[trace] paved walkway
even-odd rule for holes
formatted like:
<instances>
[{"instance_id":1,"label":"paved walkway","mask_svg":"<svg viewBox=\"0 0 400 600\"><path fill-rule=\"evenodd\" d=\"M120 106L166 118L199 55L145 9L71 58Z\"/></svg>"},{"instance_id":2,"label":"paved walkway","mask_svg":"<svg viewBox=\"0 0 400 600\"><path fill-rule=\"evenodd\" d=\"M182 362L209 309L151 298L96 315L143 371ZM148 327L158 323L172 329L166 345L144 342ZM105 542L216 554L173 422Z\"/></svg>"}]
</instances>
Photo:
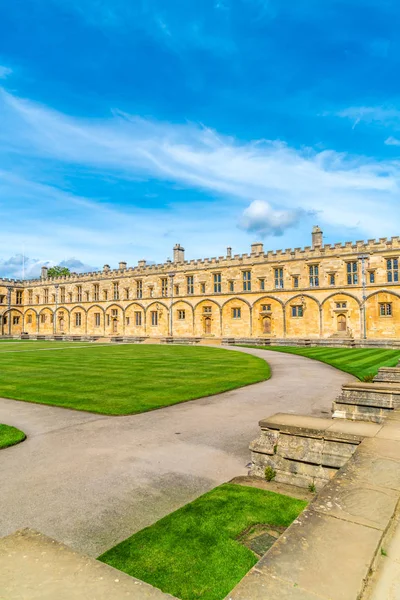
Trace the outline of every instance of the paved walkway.
<instances>
[{"instance_id":1,"label":"paved walkway","mask_svg":"<svg viewBox=\"0 0 400 600\"><path fill-rule=\"evenodd\" d=\"M0 537L9 534L20 528L30 527L92 556L96 556L128 536L232 477L247 473L246 464L250 461L249 442L258 435L258 420L278 412L284 412L323 416L330 415L331 403L339 392L341 384L352 377L319 362L293 355L254 349L239 349L266 359L271 364L273 376L271 380L229 392L135 416L111 417L4 399L0 399L0 422L11 424L26 432L28 439L22 444L0 451Z\"/></svg>"}]
</instances>

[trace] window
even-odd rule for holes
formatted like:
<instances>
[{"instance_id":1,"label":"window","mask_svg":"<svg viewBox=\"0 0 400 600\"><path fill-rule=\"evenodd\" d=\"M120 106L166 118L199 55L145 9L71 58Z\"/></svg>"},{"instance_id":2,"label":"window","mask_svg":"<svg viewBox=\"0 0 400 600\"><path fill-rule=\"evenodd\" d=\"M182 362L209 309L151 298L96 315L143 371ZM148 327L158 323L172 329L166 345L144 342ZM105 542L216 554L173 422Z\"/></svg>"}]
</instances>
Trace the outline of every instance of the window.
<instances>
[{"instance_id":1,"label":"window","mask_svg":"<svg viewBox=\"0 0 400 600\"><path fill-rule=\"evenodd\" d=\"M155 287L151 286L149 288L149 295L151 298L154 297L154 288Z\"/></svg>"},{"instance_id":2,"label":"window","mask_svg":"<svg viewBox=\"0 0 400 600\"><path fill-rule=\"evenodd\" d=\"M45 288L44 291L44 303L48 303L49 301L49 292L48 288Z\"/></svg>"},{"instance_id":3,"label":"window","mask_svg":"<svg viewBox=\"0 0 400 600\"><path fill-rule=\"evenodd\" d=\"M19 290L16 293L16 304L20 304L21 306L22 302L22 296L23 292Z\"/></svg>"},{"instance_id":4,"label":"window","mask_svg":"<svg viewBox=\"0 0 400 600\"><path fill-rule=\"evenodd\" d=\"M347 302L336 302L336 308L341 309L347 308Z\"/></svg>"},{"instance_id":5,"label":"window","mask_svg":"<svg viewBox=\"0 0 400 600\"><path fill-rule=\"evenodd\" d=\"M178 284L174 286L174 292L177 297L179 294L179 284Z\"/></svg>"},{"instance_id":6,"label":"window","mask_svg":"<svg viewBox=\"0 0 400 600\"><path fill-rule=\"evenodd\" d=\"M40 317L40 321L41 323L45 323L46 321L46 314L41 314Z\"/></svg>"},{"instance_id":7,"label":"window","mask_svg":"<svg viewBox=\"0 0 400 600\"><path fill-rule=\"evenodd\" d=\"M99 327L101 322L100 320L101 318L100 313L95 313L94 318L95 316L95 326L98 327Z\"/></svg>"},{"instance_id":8,"label":"window","mask_svg":"<svg viewBox=\"0 0 400 600\"><path fill-rule=\"evenodd\" d=\"M35 296L36 302L36 304L39 304L39 295L37 295ZM72 293L71 296L72 298Z\"/></svg>"},{"instance_id":9,"label":"window","mask_svg":"<svg viewBox=\"0 0 400 600\"><path fill-rule=\"evenodd\" d=\"M119 284L118 282L114 282L113 285L113 299L115 300L119 300Z\"/></svg>"},{"instance_id":10,"label":"window","mask_svg":"<svg viewBox=\"0 0 400 600\"><path fill-rule=\"evenodd\" d=\"M187 276L187 294L190 295L194 294L194 277L192 276Z\"/></svg>"},{"instance_id":11,"label":"window","mask_svg":"<svg viewBox=\"0 0 400 600\"><path fill-rule=\"evenodd\" d=\"M178 319L181 320L185 320L185 310L178 310Z\"/></svg>"},{"instance_id":12,"label":"window","mask_svg":"<svg viewBox=\"0 0 400 600\"><path fill-rule=\"evenodd\" d=\"M27 322L28 324L32 324L32 314L28 314L27 318Z\"/></svg>"},{"instance_id":13,"label":"window","mask_svg":"<svg viewBox=\"0 0 400 600\"><path fill-rule=\"evenodd\" d=\"M369 283L374 284L375 282L375 271L370 271L369 274Z\"/></svg>"},{"instance_id":14,"label":"window","mask_svg":"<svg viewBox=\"0 0 400 600\"><path fill-rule=\"evenodd\" d=\"M168 295L168 279L166 278L162 278L161 281L161 296L163 297L167 297Z\"/></svg>"},{"instance_id":15,"label":"window","mask_svg":"<svg viewBox=\"0 0 400 600\"><path fill-rule=\"evenodd\" d=\"M128 325L129 327L130 321L130 317L126 317L125 322L126 320L126 325Z\"/></svg>"},{"instance_id":16,"label":"window","mask_svg":"<svg viewBox=\"0 0 400 600\"><path fill-rule=\"evenodd\" d=\"M50 316L50 323L53 324L54 322L54 316L52 313Z\"/></svg>"},{"instance_id":17,"label":"window","mask_svg":"<svg viewBox=\"0 0 400 600\"><path fill-rule=\"evenodd\" d=\"M210 306L204 306L203 308L203 312L206 313L211 313L212 311L212 307Z\"/></svg>"},{"instance_id":18,"label":"window","mask_svg":"<svg viewBox=\"0 0 400 600\"><path fill-rule=\"evenodd\" d=\"M141 326L142 324L142 313L139 311L135 311L135 325L137 326Z\"/></svg>"},{"instance_id":19,"label":"window","mask_svg":"<svg viewBox=\"0 0 400 600\"><path fill-rule=\"evenodd\" d=\"M203 295L206 291L206 287L205 283L201 283L200 286L201 292Z\"/></svg>"},{"instance_id":20,"label":"window","mask_svg":"<svg viewBox=\"0 0 400 600\"><path fill-rule=\"evenodd\" d=\"M251 291L251 271L243 271L243 291Z\"/></svg>"},{"instance_id":21,"label":"window","mask_svg":"<svg viewBox=\"0 0 400 600\"><path fill-rule=\"evenodd\" d=\"M30 290L28 292L28 303L31 304L33 303L33 292L34 291Z\"/></svg>"},{"instance_id":22,"label":"window","mask_svg":"<svg viewBox=\"0 0 400 600\"><path fill-rule=\"evenodd\" d=\"M317 265L309 265L309 279L310 287L319 287L319 266Z\"/></svg>"},{"instance_id":23,"label":"window","mask_svg":"<svg viewBox=\"0 0 400 600\"><path fill-rule=\"evenodd\" d=\"M77 302L81 302L82 300L82 286L77 286Z\"/></svg>"},{"instance_id":24,"label":"window","mask_svg":"<svg viewBox=\"0 0 400 600\"><path fill-rule=\"evenodd\" d=\"M13 323L14 325L18 325L20 320L20 317L18 316L14 316L13 319Z\"/></svg>"},{"instance_id":25,"label":"window","mask_svg":"<svg viewBox=\"0 0 400 600\"><path fill-rule=\"evenodd\" d=\"M298 288L299 286L299 277L297 276L293 276L293 286L294 288Z\"/></svg>"},{"instance_id":26,"label":"window","mask_svg":"<svg viewBox=\"0 0 400 600\"><path fill-rule=\"evenodd\" d=\"M125 288L125 300L129 300L130 294L129 288Z\"/></svg>"},{"instance_id":27,"label":"window","mask_svg":"<svg viewBox=\"0 0 400 600\"><path fill-rule=\"evenodd\" d=\"M265 279L261 278L263 279L259 279L260 289L260 291L264 291L265 289Z\"/></svg>"},{"instance_id":28,"label":"window","mask_svg":"<svg viewBox=\"0 0 400 600\"><path fill-rule=\"evenodd\" d=\"M85 299L88 303L89 299L89 291L85 291Z\"/></svg>"},{"instance_id":29,"label":"window","mask_svg":"<svg viewBox=\"0 0 400 600\"><path fill-rule=\"evenodd\" d=\"M234 292L234 281L230 280L232 281L229 281L229 290L230 292Z\"/></svg>"},{"instance_id":30,"label":"window","mask_svg":"<svg viewBox=\"0 0 400 600\"><path fill-rule=\"evenodd\" d=\"M392 315L392 303L380 303L380 316L383 317L391 317Z\"/></svg>"},{"instance_id":31,"label":"window","mask_svg":"<svg viewBox=\"0 0 400 600\"><path fill-rule=\"evenodd\" d=\"M103 297L106 302L108 298L108 290L104 290L103 293Z\"/></svg>"},{"instance_id":32,"label":"window","mask_svg":"<svg viewBox=\"0 0 400 600\"><path fill-rule=\"evenodd\" d=\"M111 325L110 324L110 316L108 313L106 316L107 326Z\"/></svg>"},{"instance_id":33,"label":"window","mask_svg":"<svg viewBox=\"0 0 400 600\"><path fill-rule=\"evenodd\" d=\"M301 305L296 305L291 307L292 315L292 317L303 317L303 306Z\"/></svg>"},{"instance_id":34,"label":"window","mask_svg":"<svg viewBox=\"0 0 400 600\"><path fill-rule=\"evenodd\" d=\"M387 281L391 283L393 282L397 282L399 281L398 274L398 261L397 257L392 259L387 259Z\"/></svg>"},{"instance_id":35,"label":"window","mask_svg":"<svg viewBox=\"0 0 400 600\"><path fill-rule=\"evenodd\" d=\"M151 311L151 322L152 326L157 326L158 324L158 312L156 311Z\"/></svg>"},{"instance_id":36,"label":"window","mask_svg":"<svg viewBox=\"0 0 400 600\"><path fill-rule=\"evenodd\" d=\"M99 284L94 284L93 289L93 297L94 301L99 301Z\"/></svg>"},{"instance_id":37,"label":"window","mask_svg":"<svg viewBox=\"0 0 400 600\"><path fill-rule=\"evenodd\" d=\"M331 273L330 275L329 273L329 285L331 286L335 286L335 274Z\"/></svg>"},{"instance_id":38,"label":"window","mask_svg":"<svg viewBox=\"0 0 400 600\"><path fill-rule=\"evenodd\" d=\"M66 288L62 287L60 289L60 301L63 303L65 303L66 299L65 301L65 289Z\"/></svg>"},{"instance_id":39,"label":"window","mask_svg":"<svg viewBox=\"0 0 400 600\"><path fill-rule=\"evenodd\" d=\"M81 312L76 312L75 315L75 326L81 326L82 322L82 316Z\"/></svg>"},{"instance_id":40,"label":"window","mask_svg":"<svg viewBox=\"0 0 400 600\"><path fill-rule=\"evenodd\" d=\"M265 304L264 306L263 304L261 308L262 312L267 312L271 311L271 304Z\"/></svg>"},{"instance_id":41,"label":"window","mask_svg":"<svg viewBox=\"0 0 400 600\"><path fill-rule=\"evenodd\" d=\"M283 289L284 287L283 274L283 268L276 268L274 269L275 287L277 289Z\"/></svg>"},{"instance_id":42,"label":"window","mask_svg":"<svg viewBox=\"0 0 400 600\"><path fill-rule=\"evenodd\" d=\"M221 293L221 274L219 273L215 273L213 277L214 277L214 293Z\"/></svg>"},{"instance_id":43,"label":"window","mask_svg":"<svg viewBox=\"0 0 400 600\"><path fill-rule=\"evenodd\" d=\"M358 284L358 265L357 261L353 261L355 262L351 262L347 263L347 284L350 285L354 285Z\"/></svg>"},{"instance_id":44,"label":"window","mask_svg":"<svg viewBox=\"0 0 400 600\"><path fill-rule=\"evenodd\" d=\"M52 294L52 303L55 303L56 301L56 295L54 294Z\"/></svg>"},{"instance_id":45,"label":"window","mask_svg":"<svg viewBox=\"0 0 400 600\"><path fill-rule=\"evenodd\" d=\"M239 308L232 308L232 318L235 319L240 319L241 317L241 308L237 307Z\"/></svg>"},{"instance_id":46,"label":"window","mask_svg":"<svg viewBox=\"0 0 400 600\"><path fill-rule=\"evenodd\" d=\"M118 316L118 310L116 309L112 309L111 312L112 317L117 318Z\"/></svg>"},{"instance_id":47,"label":"window","mask_svg":"<svg viewBox=\"0 0 400 600\"><path fill-rule=\"evenodd\" d=\"M143 298L142 297L142 291L143 289L142 280L138 280L136 283L136 297L139 299Z\"/></svg>"}]
</instances>

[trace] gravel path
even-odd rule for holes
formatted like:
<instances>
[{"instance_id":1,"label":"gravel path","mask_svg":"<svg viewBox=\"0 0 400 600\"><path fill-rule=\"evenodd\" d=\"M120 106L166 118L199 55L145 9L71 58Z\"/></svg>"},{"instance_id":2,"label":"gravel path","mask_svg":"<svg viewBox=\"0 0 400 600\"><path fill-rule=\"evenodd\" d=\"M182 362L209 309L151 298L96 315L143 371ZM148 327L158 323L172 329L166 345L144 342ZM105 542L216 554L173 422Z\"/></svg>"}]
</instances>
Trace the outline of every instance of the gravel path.
<instances>
[{"instance_id":1,"label":"gravel path","mask_svg":"<svg viewBox=\"0 0 400 600\"><path fill-rule=\"evenodd\" d=\"M352 377L319 362L293 355L255 349L229 348L230 351L243 351L265 358L272 367L272 378L268 381L210 397L134 416L110 417L0 398L0 422L16 426L28 435L26 442L0 451L0 537L23 527L30 527L95 557L123 539L223 482L247 473L246 465L250 458L248 447L250 441L258 435L258 420L279 411L319 416L330 415L331 402L339 392L340 385Z\"/></svg>"}]
</instances>

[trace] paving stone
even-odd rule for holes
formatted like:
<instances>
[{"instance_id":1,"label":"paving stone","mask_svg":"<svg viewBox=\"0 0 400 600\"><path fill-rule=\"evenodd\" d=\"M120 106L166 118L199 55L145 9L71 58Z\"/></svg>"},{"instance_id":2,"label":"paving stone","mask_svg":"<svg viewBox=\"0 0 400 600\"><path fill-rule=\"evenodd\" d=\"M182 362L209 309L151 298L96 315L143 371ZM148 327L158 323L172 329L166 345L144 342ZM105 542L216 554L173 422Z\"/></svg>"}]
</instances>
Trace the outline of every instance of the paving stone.
<instances>
[{"instance_id":1,"label":"paving stone","mask_svg":"<svg viewBox=\"0 0 400 600\"><path fill-rule=\"evenodd\" d=\"M259 573L254 569L251 574L247 575L237 587L227 596L226 600L326 600L330 597L322 597L306 590L302 589L297 585L290 582L280 580L263 573Z\"/></svg>"},{"instance_id":2,"label":"paving stone","mask_svg":"<svg viewBox=\"0 0 400 600\"><path fill-rule=\"evenodd\" d=\"M359 450L360 454L369 453L382 457L389 458L395 460L400 461L400 441L390 439L378 438L378 435L376 438L365 440L360 446Z\"/></svg>"},{"instance_id":3,"label":"paving stone","mask_svg":"<svg viewBox=\"0 0 400 600\"><path fill-rule=\"evenodd\" d=\"M400 466L398 460L394 460L373 454L372 451L362 451L361 446L351 459L342 469L341 476L351 480L356 480L365 482L377 487L386 488L400 491ZM394 443L384 440L378 440L381 442ZM388 452L391 450L388 448Z\"/></svg>"}]
</instances>

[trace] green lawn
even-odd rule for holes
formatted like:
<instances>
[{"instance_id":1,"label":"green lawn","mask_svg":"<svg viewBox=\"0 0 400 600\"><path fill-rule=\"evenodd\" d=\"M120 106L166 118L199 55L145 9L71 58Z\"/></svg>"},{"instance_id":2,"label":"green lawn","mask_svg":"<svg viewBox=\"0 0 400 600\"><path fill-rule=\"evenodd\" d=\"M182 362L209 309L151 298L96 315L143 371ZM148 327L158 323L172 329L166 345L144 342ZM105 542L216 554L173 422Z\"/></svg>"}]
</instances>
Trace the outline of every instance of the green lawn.
<instances>
[{"instance_id":1,"label":"green lawn","mask_svg":"<svg viewBox=\"0 0 400 600\"><path fill-rule=\"evenodd\" d=\"M18 345L3 344L0 350L0 397L29 401L112 415L134 414L221 392L268 379L271 374L266 361L253 356L216 348L183 346L143 345L126 344L121 346L48 342L31 342L27 344L22 342Z\"/></svg>"},{"instance_id":2,"label":"green lawn","mask_svg":"<svg viewBox=\"0 0 400 600\"><path fill-rule=\"evenodd\" d=\"M274 526L288 526L306 506L306 502L263 490L232 484L224 484L134 535L105 553L98 559L117 568L183 600L222 600L258 560L255 554L236 540L237 536L247 528L258 523L268 523Z\"/></svg>"},{"instance_id":3,"label":"green lawn","mask_svg":"<svg viewBox=\"0 0 400 600\"><path fill-rule=\"evenodd\" d=\"M23 432L16 428L5 424L0 424L0 449L6 448L13 445L17 444L22 441L27 437Z\"/></svg>"},{"instance_id":4,"label":"green lawn","mask_svg":"<svg viewBox=\"0 0 400 600\"><path fill-rule=\"evenodd\" d=\"M294 347L281 347L267 346L263 349L279 352L294 354L321 361L357 377L362 380L369 379L376 374L381 366L387 366L391 367L396 366L400 358L400 350L381 349L335 348L311 347L312 348ZM258 346L250 346L255 348Z\"/></svg>"}]
</instances>

